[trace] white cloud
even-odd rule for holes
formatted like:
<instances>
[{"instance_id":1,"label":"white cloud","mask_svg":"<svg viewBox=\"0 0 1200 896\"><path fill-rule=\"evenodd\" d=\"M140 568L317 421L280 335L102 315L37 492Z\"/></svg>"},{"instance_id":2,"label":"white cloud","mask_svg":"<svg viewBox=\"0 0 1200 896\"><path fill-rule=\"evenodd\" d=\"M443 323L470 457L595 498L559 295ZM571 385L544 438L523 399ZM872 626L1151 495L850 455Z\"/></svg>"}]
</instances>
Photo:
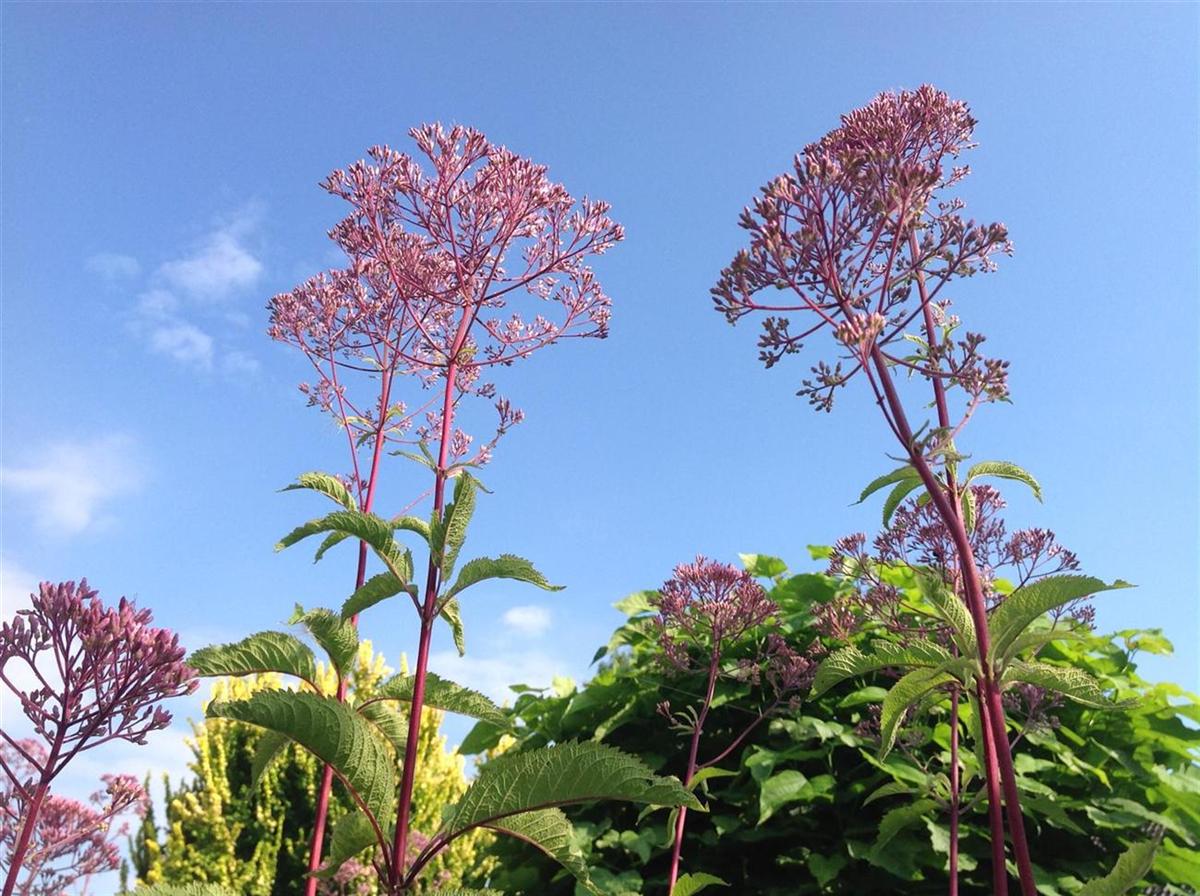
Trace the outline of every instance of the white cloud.
<instances>
[{"instance_id":1,"label":"white cloud","mask_svg":"<svg viewBox=\"0 0 1200 896\"><path fill-rule=\"evenodd\" d=\"M166 355L182 363L195 364L204 369L211 369L213 356L213 340L209 335L194 325L183 321L179 321L154 327L150 333L150 349L156 353Z\"/></svg>"},{"instance_id":2,"label":"white cloud","mask_svg":"<svg viewBox=\"0 0 1200 896\"><path fill-rule=\"evenodd\" d=\"M548 630L551 624L551 614L547 608L535 605L526 605L509 608L501 617L505 626L521 634L531 636L539 635Z\"/></svg>"},{"instance_id":3,"label":"white cloud","mask_svg":"<svg viewBox=\"0 0 1200 896\"><path fill-rule=\"evenodd\" d=\"M37 525L44 530L65 534L75 534L110 521L103 513L105 506L114 499L137 490L142 479L135 461L136 449L131 438L121 435L110 435L90 441L60 441L48 445L38 458L25 466L0 466L0 483L6 491L24 496Z\"/></svg>"},{"instance_id":4,"label":"white cloud","mask_svg":"<svg viewBox=\"0 0 1200 896\"><path fill-rule=\"evenodd\" d=\"M208 235L195 251L183 257L163 263L158 270L158 276L170 286L199 301L217 301L225 299L234 293L255 285L263 271L263 266L244 242L257 226L258 214L254 208L246 208L237 213L232 220Z\"/></svg>"},{"instance_id":5,"label":"white cloud","mask_svg":"<svg viewBox=\"0 0 1200 896\"><path fill-rule=\"evenodd\" d=\"M137 259L126 255L105 252L95 254L89 257L85 263L88 270L109 281L119 281L132 279L141 272L141 266Z\"/></svg>"},{"instance_id":6,"label":"white cloud","mask_svg":"<svg viewBox=\"0 0 1200 896\"><path fill-rule=\"evenodd\" d=\"M258 360L247 353L235 350L227 352L222 358L221 363L222 371L234 377L258 374L261 365Z\"/></svg>"},{"instance_id":7,"label":"white cloud","mask_svg":"<svg viewBox=\"0 0 1200 896\"><path fill-rule=\"evenodd\" d=\"M538 688L548 687L554 678L566 673L566 664L545 654L523 650L502 656L486 658L469 655L461 658L455 651L438 651L431 656L430 667L437 670L439 674L462 685L478 690L499 703L510 702L514 695L510 688L511 684L522 684Z\"/></svg>"}]
</instances>

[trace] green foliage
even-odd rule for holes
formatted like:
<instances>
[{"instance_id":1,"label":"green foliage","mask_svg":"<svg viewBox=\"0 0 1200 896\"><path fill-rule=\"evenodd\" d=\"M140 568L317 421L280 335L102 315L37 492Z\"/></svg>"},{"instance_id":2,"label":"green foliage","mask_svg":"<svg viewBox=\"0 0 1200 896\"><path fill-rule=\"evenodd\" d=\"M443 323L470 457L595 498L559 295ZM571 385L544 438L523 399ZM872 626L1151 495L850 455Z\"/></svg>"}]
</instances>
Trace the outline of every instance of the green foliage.
<instances>
[{"instance_id":1,"label":"green foliage","mask_svg":"<svg viewBox=\"0 0 1200 896\"><path fill-rule=\"evenodd\" d=\"M212 646L199 649L190 655L188 662L201 676L247 675L273 672L290 675L312 684L316 678L316 660L310 648L294 636L279 632L270 631L254 634L234 644Z\"/></svg>"},{"instance_id":2,"label":"green foliage","mask_svg":"<svg viewBox=\"0 0 1200 896\"><path fill-rule=\"evenodd\" d=\"M499 726L507 726L507 715L483 694L442 678L434 673L427 673L424 695L425 705L438 709L492 722ZM411 701L416 679L409 675L399 674L382 683L371 700L390 700Z\"/></svg>"},{"instance_id":3,"label":"green foliage","mask_svg":"<svg viewBox=\"0 0 1200 896\"><path fill-rule=\"evenodd\" d=\"M709 812L689 816L682 871L720 876L738 896L809 896L813 894L895 894L940 896L946 891L948 836L945 807L949 735L947 707L939 704L906 725L895 749L881 761L869 713L896 680L879 668L848 674L788 715L761 726L720 765L732 773L703 781ZM1030 725L1022 707L1015 704L1010 719L1023 740L1015 761L1042 894L1076 896L1086 882L1113 873L1114 858L1145 839L1144 826L1161 825L1166 833L1143 882L1148 886L1200 889L1200 730L1200 699L1172 685L1148 683L1138 676L1132 658L1137 642L1162 650L1161 633L1122 632L1116 639L1082 634L1040 645L1036 663L1086 673L1122 708L1103 709L1067 700L1052 708L1050 724ZM659 775L683 772L687 742L669 732L655 705L666 697L694 695L705 686L702 675L673 676L657 660L646 600L635 594L621 603L630 618L599 653L605 661L587 685L554 693L519 692L510 711L517 740L505 755L520 755L551 744L594 737L638 756ZM670 840L664 815L643 817L636 806L606 804L567 808L595 888L608 895L665 893ZM498 864L488 883L503 892L574 896L578 882L552 862L512 839L497 839L490 849ZM837 583L821 575L790 575L777 573L770 596L781 606L781 632L802 646L812 627L813 608L833 597ZM962 818L961 892L988 892L990 887L990 848L983 800L976 800ZM704 737L717 753L741 730L757 695L750 684L722 680ZM463 749L486 751L507 740L500 727L481 721L467 738ZM964 777L968 801L983 787L978 765L968 752ZM863 656L883 648L866 634L852 645ZM961 706L965 730L978 723L966 700Z\"/></svg>"},{"instance_id":4,"label":"green foliage","mask_svg":"<svg viewBox=\"0 0 1200 896\"><path fill-rule=\"evenodd\" d=\"M1079 896L1122 896L1144 879L1152 865L1158 845L1156 841L1150 840L1133 844L1119 857L1113 870L1102 878L1090 881L1080 889Z\"/></svg>"}]
</instances>

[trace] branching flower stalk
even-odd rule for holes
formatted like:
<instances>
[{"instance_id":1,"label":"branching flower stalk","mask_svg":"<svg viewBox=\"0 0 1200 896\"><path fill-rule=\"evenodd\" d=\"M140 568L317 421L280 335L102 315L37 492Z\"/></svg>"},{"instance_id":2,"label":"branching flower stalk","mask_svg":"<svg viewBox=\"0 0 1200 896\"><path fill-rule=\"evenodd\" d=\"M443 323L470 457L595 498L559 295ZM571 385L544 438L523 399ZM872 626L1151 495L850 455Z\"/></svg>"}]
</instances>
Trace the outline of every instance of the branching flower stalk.
<instances>
[{"instance_id":1,"label":"branching flower stalk","mask_svg":"<svg viewBox=\"0 0 1200 896\"><path fill-rule=\"evenodd\" d=\"M369 159L332 173L323 186L352 205L352 213L330 232L349 259L347 268L323 275L272 301L272 333L300 345L327 375L308 394L345 422L348 433L363 425L374 454L360 509L369 513L380 452L386 438L400 438L420 412L425 416L414 432L422 453L412 456L433 472L430 530L446 525L448 481L487 461L498 438L523 417L480 376L489 368L507 365L563 338L606 336L610 301L583 260L606 251L624 236L603 202L576 199L547 178L545 168L492 143L474 129L428 125L410 132L424 161L379 145L369 150ZM440 614L457 626L453 596L442 595L443 578L453 563L442 532L441 549L431 547L423 592L408 590L421 623L388 884L395 891L405 884L417 747L434 623ZM374 418L356 414L334 372L355 365L353 358L366 357L384 385ZM472 437L456 426L456 412L467 395L494 400L499 419L495 437L472 451ZM417 378L435 397L414 412L390 403L389 388L399 374ZM533 317L501 313L523 291L542 308ZM358 587L364 582L365 546L360 556ZM319 844L314 839L314 861L319 861Z\"/></svg>"},{"instance_id":2,"label":"branching flower stalk","mask_svg":"<svg viewBox=\"0 0 1200 896\"><path fill-rule=\"evenodd\" d=\"M799 692L810 684L817 664L811 658L796 651L780 636L772 633L758 643L756 655L739 661L733 669L724 669L727 650L752 635L780 611L749 572L699 556L693 564L680 564L651 601L658 610L659 642L666 664L677 672L706 669L706 686L699 706L673 713L669 702L660 703L659 712L671 722L673 728L689 737L688 758L683 782L685 787L692 787L698 773L714 767L736 750L759 725L782 707L797 704ZM707 761L699 761L699 748L703 730L713 703L718 678L724 674L759 686L765 680L771 698L732 742ZM678 880L688 807L678 808L668 879L668 895L674 892Z\"/></svg>"},{"instance_id":3,"label":"branching flower stalk","mask_svg":"<svg viewBox=\"0 0 1200 896\"><path fill-rule=\"evenodd\" d=\"M979 569L975 565L954 472L954 440L980 404L1007 399L1006 362L985 358L979 350L984 338L971 332L954 339L957 322L948 315L944 287L963 277L994 269L994 255L1012 252L1002 224L977 225L960 217L962 199L942 198L970 172L953 162L971 143L975 123L966 106L928 85L915 91L880 95L865 107L843 116L842 125L797 156L793 171L770 182L740 220L750 235L750 247L739 252L713 290L716 306L732 323L751 311L769 311L759 345L767 367L799 350L806 339L827 327L844 353L835 363L820 361L800 391L819 409L830 410L836 390L862 372L886 421L952 537L960 559L961 593L973 621L984 666L978 685L984 725L996 748L986 761L988 779L1000 783L1023 894L1033 896L1034 884L999 690L988 662L987 613ZM913 427L897 385L915 376L931 385L938 416L936 426ZM813 314L817 321L794 333L786 313ZM946 393L956 387L964 397L957 420L952 416ZM771 287L795 298L773 303L758 296ZM907 335L914 321L922 336Z\"/></svg>"},{"instance_id":4,"label":"branching flower stalk","mask_svg":"<svg viewBox=\"0 0 1200 896\"><path fill-rule=\"evenodd\" d=\"M17 806L20 820L5 858L8 864L2 896L12 896L39 830L44 835L52 782L78 754L118 739L142 745L149 733L166 727L173 716L160 705L164 700L192 692L196 686L195 673L183 661L185 652L172 632L151 626L152 614L122 598L116 607L105 606L95 591L85 581L41 584L28 609L19 611L11 621L0 624L0 679L19 701L37 740L20 740L0 729L5 750L0 751L0 765ZM136 803L141 792L135 780L120 775L109 782L113 814Z\"/></svg>"}]
</instances>

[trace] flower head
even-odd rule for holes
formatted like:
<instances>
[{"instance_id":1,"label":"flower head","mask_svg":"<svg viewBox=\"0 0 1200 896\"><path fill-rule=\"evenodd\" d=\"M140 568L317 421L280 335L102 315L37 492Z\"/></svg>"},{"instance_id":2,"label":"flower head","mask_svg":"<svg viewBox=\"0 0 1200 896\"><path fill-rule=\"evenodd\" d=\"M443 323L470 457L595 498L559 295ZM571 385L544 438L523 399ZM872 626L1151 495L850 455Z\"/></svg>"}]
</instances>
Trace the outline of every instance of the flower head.
<instances>
[{"instance_id":1,"label":"flower head","mask_svg":"<svg viewBox=\"0 0 1200 896\"><path fill-rule=\"evenodd\" d=\"M995 268L995 255L1012 252L1003 224L978 225L961 217L962 200L943 196L970 172L956 161L970 147L975 123L966 105L927 84L914 91L881 94L864 107L842 117L840 126L796 156L792 170L769 182L740 218L750 246L738 252L711 292L717 309L733 324L752 311L767 311L760 340L761 358L768 367L799 350L809 337L828 327L843 354L836 361L818 360L800 392L821 409L830 409L835 391L866 365L874 352L899 342L910 323L927 307L946 324L946 339L914 354L886 352L888 360L964 388L973 403L1006 396L1006 363L985 358L978 351L982 337L971 333L954 340L942 290L952 280ZM803 312L808 319L795 328L789 314Z\"/></svg>"},{"instance_id":2,"label":"flower head","mask_svg":"<svg viewBox=\"0 0 1200 896\"><path fill-rule=\"evenodd\" d=\"M143 744L148 733L168 726L172 714L161 706L162 701L195 690L195 672L184 663L185 650L171 631L151 626L152 613L122 598L116 607L106 606L85 580L56 584L42 583L30 609L19 611L11 621L0 624L0 666L5 684L14 692L38 736L48 744L57 744L38 769L52 778L73 755L114 739ZM25 664L34 677L36 686L25 692L11 684L17 663Z\"/></svg>"}]
</instances>

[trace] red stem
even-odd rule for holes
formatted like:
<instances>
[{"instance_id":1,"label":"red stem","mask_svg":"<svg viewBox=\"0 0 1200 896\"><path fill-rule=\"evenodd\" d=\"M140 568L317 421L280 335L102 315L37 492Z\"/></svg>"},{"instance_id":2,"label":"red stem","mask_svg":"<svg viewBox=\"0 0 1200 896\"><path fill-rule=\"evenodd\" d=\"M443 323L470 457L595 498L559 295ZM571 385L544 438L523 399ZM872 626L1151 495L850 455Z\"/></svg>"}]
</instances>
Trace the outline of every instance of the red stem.
<instances>
[{"instance_id":1,"label":"red stem","mask_svg":"<svg viewBox=\"0 0 1200 896\"><path fill-rule=\"evenodd\" d=\"M12 896L16 886L18 876L23 866L23 860L28 849L31 838L37 822L37 818L42 804L49 791L49 783L43 779L35 790L33 796L26 809L27 814L19 834L13 851L9 859L10 865L3 891L3 896Z\"/></svg>"},{"instance_id":2,"label":"red stem","mask_svg":"<svg viewBox=\"0 0 1200 896\"><path fill-rule=\"evenodd\" d=\"M719 657L715 650L710 659L710 667L705 698L692 733L688 763L684 783L685 787L689 787L696 772L699 741L713 698L719 663ZM687 806L681 806L678 811L668 884L668 896L674 892L679 870L681 851L684 837L687 813Z\"/></svg>"},{"instance_id":3,"label":"red stem","mask_svg":"<svg viewBox=\"0 0 1200 896\"><path fill-rule=\"evenodd\" d=\"M315 896L319 880L312 875L320 868L333 778L333 767L327 764L323 768L315 809L315 817L308 864L308 875L305 885L304 896ZM366 494L361 505L362 512L369 513L373 504L384 440L383 434L387 421L387 408L390 397L391 375L385 370L381 385L380 412ZM366 577L368 545L360 540L355 583L356 592L364 584ZM341 703L346 700L348 682L346 678L340 677L335 698ZM352 625L357 625L357 615L350 619ZM352 441L352 455L357 468L357 459L354 454Z\"/></svg>"}]
</instances>

